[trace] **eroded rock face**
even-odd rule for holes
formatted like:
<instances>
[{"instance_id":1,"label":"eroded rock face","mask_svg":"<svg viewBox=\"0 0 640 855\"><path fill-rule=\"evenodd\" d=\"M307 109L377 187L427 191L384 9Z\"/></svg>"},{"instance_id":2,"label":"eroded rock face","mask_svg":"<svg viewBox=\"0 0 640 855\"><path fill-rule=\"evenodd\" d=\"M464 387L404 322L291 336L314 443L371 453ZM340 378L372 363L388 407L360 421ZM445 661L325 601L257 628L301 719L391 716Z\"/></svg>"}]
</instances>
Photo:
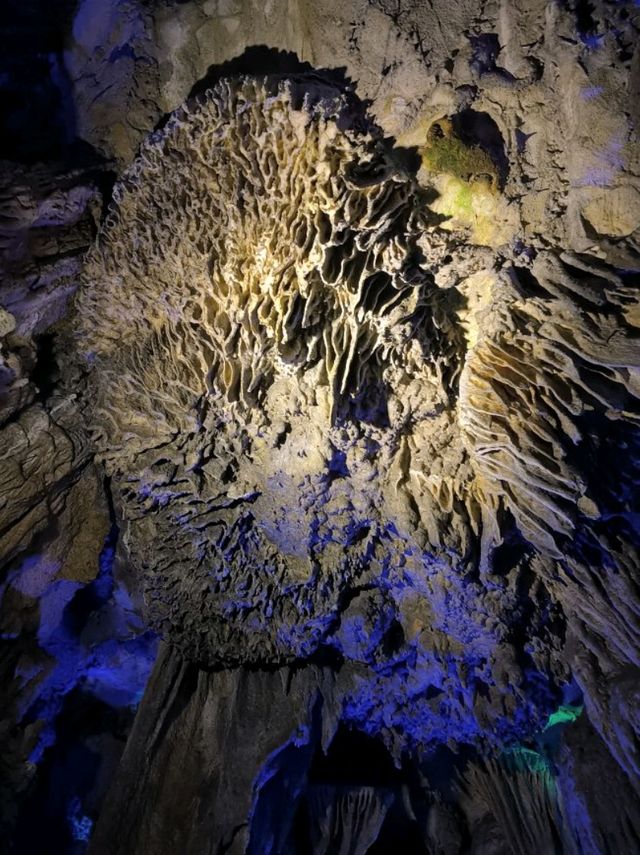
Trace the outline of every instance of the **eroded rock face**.
<instances>
[{"instance_id":1,"label":"eroded rock face","mask_svg":"<svg viewBox=\"0 0 640 855\"><path fill-rule=\"evenodd\" d=\"M109 470L119 477L128 511L130 548L146 571L152 614L191 655L213 662L290 658L312 651L337 615L339 598L365 574L371 576L370 560L390 564L396 546L384 547L379 468L389 476L404 424L415 415L417 401L407 408L394 391L401 376L418 391L419 379L406 376L418 364L424 378L419 418L435 419L446 398L436 370L426 377L424 353L441 364L443 348L452 349L433 321L425 302L438 298L419 239L433 257L443 253L444 237L426 232L430 217L416 185L392 161L362 115L355 127L345 101L332 92L305 95L301 88L249 81L219 86L201 105L178 116L150 144L116 191L118 204L87 267L83 292L78 301L80 345L91 361L90 424ZM149 538L170 538L167 555L144 556ZM145 216L151 204L159 215L151 224Z\"/></svg>"},{"instance_id":2,"label":"eroded rock face","mask_svg":"<svg viewBox=\"0 0 640 855\"><path fill-rule=\"evenodd\" d=\"M2 647L0 670L0 848L3 852L60 851L87 835L91 822L80 802L100 801L122 750L139 691L145 684L155 653L155 640L142 624L121 578L114 570L117 534L102 471L93 463L93 451L72 393L60 390L60 364L65 358L54 346L56 324L63 323L84 252L95 236L95 219L100 216L101 188L108 186L103 164L86 158L83 163L56 162L32 165L0 163L0 348L0 640ZM72 772L80 754L84 771L80 778Z\"/></svg>"},{"instance_id":3,"label":"eroded rock face","mask_svg":"<svg viewBox=\"0 0 640 855\"><path fill-rule=\"evenodd\" d=\"M211 665L281 662L311 655L325 644L364 666L367 675L346 701L349 717L402 742L499 740L543 715L567 669L557 657L565 631L560 605L579 616L587 607L576 586L592 585L584 544L598 541L597 522L606 511L595 502L589 432L595 420L624 426L634 405L634 351L626 314L634 294L613 270L578 257L542 252L497 274L488 252L464 245L439 226L427 193L388 150L357 104L324 84L249 78L224 82L175 115L148 142L114 191L115 205L88 260L77 304L77 342L86 373L82 402L100 457L117 483L126 519L128 548L145 584L149 619L190 659ZM622 526L619 541L606 547L624 563L634 535ZM546 684L547 700L528 698L528 681L534 672ZM615 622L629 651L635 643L613 612L603 620ZM616 596L634 611L634 600L623 582ZM443 722L438 695L445 692L451 708ZM529 638L524 652L516 638Z\"/></svg>"},{"instance_id":4,"label":"eroded rock face","mask_svg":"<svg viewBox=\"0 0 640 855\"><path fill-rule=\"evenodd\" d=\"M55 784L64 765L66 721L73 720L74 743L108 766L119 756L121 732L94 735L95 722L130 717L155 649L118 575L131 573L147 587L147 614L172 644L170 669L162 659L95 840L96 852L145 849L211 849L214 838L232 851L286 851L301 803L313 821L360 803L332 780L313 781L311 750L323 754L337 725L373 734L425 776L422 789L406 782L426 847L458 851L463 830L473 852L634 849L637 841L638 721L637 469L638 187L639 22L633 3L402 3L383 0L283 4L229 0L81 2L42 16L11 0L20 16L1 64L11 91L35 93L12 103L4 126L29 132L3 141L6 156L57 158L76 133L113 162L83 168L78 149L63 164L2 165L0 364L0 543L3 657L1 838L12 839L22 792ZM147 144L116 190L117 201L90 258L79 301L81 370L55 344L54 324L63 320L109 182L104 169L124 169L158 119L212 79L236 77L177 115ZM72 778L52 798L59 810L50 846L82 846L110 774L103 765L96 788ZM242 773L220 781L190 748L202 741L243 757ZM547 743L562 687L586 706L553 749ZM436 764L461 747L467 785L454 799ZM347 74L378 125L411 153L390 149L356 100L331 83ZM16 851L42 849L27 797ZM318 687L330 714L320 736L308 702ZM289 76L281 82L237 79L274 70ZM477 766L469 746L491 749L494 760ZM385 817L380 839L402 850ZM176 744L186 763L165 773ZM94 431L93 447L80 423L78 405ZM396 792L389 814L397 815L408 799ZM124 521L115 564L112 554L122 511ZM139 769L150 775L130 799ZM156 785L164 808L150 815ZM114 480L92 462L94 447ZM360 808L386 803L379 791ZM529 761L513 770L513 753Z\"/></svg>"}]
</instances>

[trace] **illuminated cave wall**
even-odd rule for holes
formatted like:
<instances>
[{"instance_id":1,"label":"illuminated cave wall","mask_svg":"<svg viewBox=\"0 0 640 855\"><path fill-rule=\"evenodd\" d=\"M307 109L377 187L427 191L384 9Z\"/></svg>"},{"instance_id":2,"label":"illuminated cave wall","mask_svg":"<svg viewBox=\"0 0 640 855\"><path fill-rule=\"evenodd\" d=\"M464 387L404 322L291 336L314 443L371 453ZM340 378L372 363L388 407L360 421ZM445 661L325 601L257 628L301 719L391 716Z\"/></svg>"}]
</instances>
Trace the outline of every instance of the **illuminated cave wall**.
<instances>
[{"instance_id":1,"label":"illuminated cave wall","mask_svg":"<svg viewBox=\"0 0 640 855\"><path fill-rule=\"evenodd\" d=\"M640 196L638 8L632 3L257 3L232 0L39 4L33 0L3 10L1 244L0 513L2 672L2 838L13 853L308 852L633 852L639 847L638 396L638 292Z\"/></svg>"}]
</instances>

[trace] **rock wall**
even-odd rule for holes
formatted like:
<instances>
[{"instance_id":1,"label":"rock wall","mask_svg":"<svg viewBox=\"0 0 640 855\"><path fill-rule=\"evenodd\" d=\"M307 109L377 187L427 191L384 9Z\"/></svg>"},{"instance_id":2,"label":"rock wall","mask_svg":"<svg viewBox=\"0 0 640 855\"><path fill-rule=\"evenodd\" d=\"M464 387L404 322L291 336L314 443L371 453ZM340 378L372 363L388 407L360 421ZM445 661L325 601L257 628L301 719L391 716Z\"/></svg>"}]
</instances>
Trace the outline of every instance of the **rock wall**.
<instances>
[{"instance_id":1,"label":"rock wall","mask_svg":"<svg viewBox=\"0 0 640 855\"><path fill-rule=\"evenodd\" d=\"M155 640L140 618L118 568L114 574L117 527L104 472L94 464L94 453L72 393L60 389L64 358L56 351L56 330L64 322L85 252L93 239L102 204L101 190L110 184L99 161L73 165L65 160L44 164L2 164L0 243L2 247L2 308L0 312L0 513L2 682L0 806L3 851L62 851L87 837L92 823L86 811L96 811L120 754L155 654Z\"/></svg>"},{"instance_id":2,"label":"rock wall","mask_svg":"<svg viewBox=\"0 0 640 855\"><path fill-rule=\"evenodd\" d=\"M9 851L83 851L153 660L155 631L167 641L95 836L92 851L154 851L165 844L188 851L299 851L358 845L373 853L402 838L408 851L632 851L637 846L639 609L637 586L638 374L640 178L638 9L631 3L518 3L288 2L81 2L56 16L9 2L3 65L2 274L0 297L0 545L3 639L5 824ZM371 741L402 772L342 783L340 728ZM220 808L213 831L189 799L170 804L186 776L170 757L216 734L203 764L190 757L190 785ZM248 731L263 733L227 786L219 783L215 752L243 752ZM27 820L35 810L56 832L46 844ZM82 779L74 760L84 751L97 771ZM317 688L331 712L326 722L311 700ZM148 769L145 788L127 797L139 769ZM288 818L277 828L265 820L276 808Z\"/></svg>"}]
</instances>

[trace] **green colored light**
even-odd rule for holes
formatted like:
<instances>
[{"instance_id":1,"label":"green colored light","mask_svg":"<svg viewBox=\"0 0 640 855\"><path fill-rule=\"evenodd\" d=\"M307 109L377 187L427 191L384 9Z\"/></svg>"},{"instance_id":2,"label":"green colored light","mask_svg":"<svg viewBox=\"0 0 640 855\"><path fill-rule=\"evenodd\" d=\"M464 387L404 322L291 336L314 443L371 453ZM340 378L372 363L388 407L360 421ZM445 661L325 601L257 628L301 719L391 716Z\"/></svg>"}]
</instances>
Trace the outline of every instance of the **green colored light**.
<instances>
[{"instance_id":1,"label":"green colored light","mask_svg":"<svg viewBox=\"0 0 640 855\"><path fill-rule=\"evenodd\" d=\"M502 761L510 768L514 771L527 771L538 774L549 772L549 766L547 761L543 755L531 749L519 746L505 750L501 756Z\"/></svg>"},{"instance_id":2,"label":"green colored light","mask_svg":"<svg viewBox=\"0 0 640 855\"><path fill-rule=\"evenodd\" d=\"M576 720L581 714L583 710L583 706L561 705L557 710L550 715L544 729L545 731L551 727L560 724L567 724Z\"/></svg>"}]
</instances>

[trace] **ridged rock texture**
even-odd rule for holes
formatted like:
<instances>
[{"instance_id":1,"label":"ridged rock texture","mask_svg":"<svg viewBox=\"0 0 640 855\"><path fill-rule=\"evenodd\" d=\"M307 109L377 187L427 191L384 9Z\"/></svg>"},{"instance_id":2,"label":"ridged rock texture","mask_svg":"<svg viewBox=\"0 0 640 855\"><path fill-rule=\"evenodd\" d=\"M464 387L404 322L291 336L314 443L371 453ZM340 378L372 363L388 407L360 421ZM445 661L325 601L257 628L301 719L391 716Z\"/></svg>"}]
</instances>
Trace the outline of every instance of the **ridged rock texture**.
<instances>
[{"instance_id":1,"label":"ridged rock texture","mask_svg":"<svg viewBox=\"0 0 640 855\"><path fill-rule=\"evenodd\" d=\"M115 768L133 715L130 708L148 675L156 644L135 613L129 594L113 577L116 531L102 472L93 461L94 452L73 398L59 389L60 371L53 344L53 326L64 318L85 253L95 235L104 175L103 167L96 161L79 166L61 162L27 167L0 163L0 244L2 248L2 308L0 312L0 550L2 606L0 610L2 706L0 725L0 825L3 851L40 851L39 830L47 821L52 852L67 832L77 798L77 784L60 781L80 758L86 771L101 765L104 782L97 781L98 800L105 791L110 769ZM43 800L50 805L42 814L31 815ZM65 734L67 716L74 724Z\"/></svg>"},{"instance_id":2,"label":"ridged rock texture","mask_svg":"<svg viewBox=\"0 0 640 855\"><path fill-rule=\"evenodd\" d=\"M634 3L353 0L270 4L259 0L81 0L43 11L41 0L8 0L7 48L0 62L4 83L0 175L0 631L4 650L0 663L0 846L17 855L155 855L381 853L494 855L633 852L640 848L639 334L640 330L640 12ZM138 709L160 636L160 653Z\"/></svg>"},{"instance_id":3,"label":"ridged rock texture","mask_svg":"<svg viewBox=\"0 0 640 855\"><path fill-rule=\"evenodd\" d=\"M244 79L222 83L179 112L149 140L113 192L115 203L86 264L77 303L77 345L85 360L83 405L98 454L120 491L130 555L143 579L151 622L187 656L205 664L276 663L309 655L324 643L375 670L394 625L399 645L418 655L431 677L410 688L411 703L436 716L440 703L425 698L463 670L469 693L454 701L444 736L479 735L529 700L520 691L524 663L553 682L564 677L555 660L569 614L578 681L594 647L615 644L617 662L636 667L638 602L632 570L634 539L632 508L638 354L629 318L638 294L613 270L575 255L540 252L526 269L510 264L472 291L474 275L437 284L439 267L458 267L454 240L438 226L425 192L395 161L378 134L344 97L293 83ZM597 579L608 561L625 570L604 594ZM524 583L531 586L530 615L524 615L514 593ZM563 607L554 627L539 617L553 600ZM619 733L613 741L621 763L637 774ZM603 729L618 717L609 705L599 721ZM526 651L516 651L516 633L527 634ZM613 476L612 460L630 455ZM429 724L413 736L430 741ZM365 717L386 719L374 708Z\"/></svg>"}]
</instances>

